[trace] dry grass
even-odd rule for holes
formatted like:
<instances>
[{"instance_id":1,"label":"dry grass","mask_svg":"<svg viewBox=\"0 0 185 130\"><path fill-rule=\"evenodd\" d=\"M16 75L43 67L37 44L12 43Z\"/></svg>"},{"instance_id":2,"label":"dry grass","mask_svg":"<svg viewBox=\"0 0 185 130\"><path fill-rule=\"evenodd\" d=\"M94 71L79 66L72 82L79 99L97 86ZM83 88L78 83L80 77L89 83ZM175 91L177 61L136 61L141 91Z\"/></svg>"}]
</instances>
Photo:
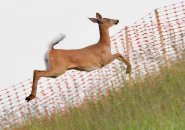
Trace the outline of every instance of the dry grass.
<instances>
[{"instance_id":1,"label":"dry grass","mask_svg":"<svg viewBox=\"0 0 185 130\"><path fill-rule=\"evenodd\" d=\"M131 87L129 84L125 83L121 89L117 92L113 91L106 97L100 100L95 103L91 102L78 108L71 108L68 113L63 115L60 113L54 113L49 121L44 117L40 120L34 119L21 126L14 126L14 130L181 130L185 128L185 66L185 60L181 59L172 65L168 68L162 68L160 72L157 76L150 76L143 80L145 81L136 81Z\"/></svg>"}]
</instances>

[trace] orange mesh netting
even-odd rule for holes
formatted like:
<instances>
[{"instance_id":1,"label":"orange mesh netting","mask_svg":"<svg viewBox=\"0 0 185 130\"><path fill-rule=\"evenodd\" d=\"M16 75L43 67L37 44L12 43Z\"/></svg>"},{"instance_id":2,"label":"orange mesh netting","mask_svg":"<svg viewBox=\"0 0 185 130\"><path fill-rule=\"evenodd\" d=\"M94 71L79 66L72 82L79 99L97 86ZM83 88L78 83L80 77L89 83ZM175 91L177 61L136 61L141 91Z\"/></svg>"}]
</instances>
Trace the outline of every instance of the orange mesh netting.
<instances>
[{"instance_id":1,"label":"orange mesh netting","mask_svg":"<svg viewBox=\"0 0 185 130\"><path fill-rule=\"evenodd\" d=\"M25 119L35 116L39 117L41 114L45 114L49 115L52 111L56 110L64 112L70 106L78 106L88 99L94 100L104 95L113 88L119 88L124 81L125 80L134 79L138 77L142 77L146 75L151 74L159 70L160 66L167 64L169 60L174 60L182 54L185 48L185 3L184 1L179 3L159 8L152 12L130 26L126 27L116 34L111 37L111 41L112 53L120 52L124 57L128 58L132 65L132 71L131 75L126 75L125 71L126 65L116 60L104 67L91 72L84 72L72 70L68 71L64 74L56 79L48 78L40 78L38 87L37 98L27 103L24 98L30 94L32 81L33 80L29 79L11 87L0 91L0 127L3 128L8 127L13 124L23 121Z\"/></svg>"}]
</instances>

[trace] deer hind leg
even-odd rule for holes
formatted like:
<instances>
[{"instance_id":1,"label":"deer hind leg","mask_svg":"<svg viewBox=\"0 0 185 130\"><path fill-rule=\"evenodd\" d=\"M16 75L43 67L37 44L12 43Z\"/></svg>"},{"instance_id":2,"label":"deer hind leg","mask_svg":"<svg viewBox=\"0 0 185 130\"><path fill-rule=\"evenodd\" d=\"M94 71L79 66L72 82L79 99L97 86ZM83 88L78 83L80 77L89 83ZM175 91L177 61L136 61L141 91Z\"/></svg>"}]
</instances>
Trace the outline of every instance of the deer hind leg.
<instances>
[{"instance_id":1,"label":"deer hind leg","mask_svg":"<svg viewBox=\"0 0 185 130\"><path fill-rule=\"evenodd\" d=\"M62 71L54 70L48 70L44 71L34 70L33 82L32 87L31 93L28 97L27 96L25 100L28 101L29 101L35 98L36 94L38 81L40 77L57 77L62 74L66 72L63 70L64 71L60 70Z\"/></svg>"},{"instance_id":2,"label":"deer hind leg","mask_svg":"<svg viewBox=\"0 0 185 130\"><path fill-rule=\"evenodd\" d=\"M127 74L131 72L131 66L130 62L121 55L122 54L117 53L115 54L113 54L112 57L113 61L115 59L117 59L125 63L127 66L126 72Z\"/></svg>"}]
</instances>

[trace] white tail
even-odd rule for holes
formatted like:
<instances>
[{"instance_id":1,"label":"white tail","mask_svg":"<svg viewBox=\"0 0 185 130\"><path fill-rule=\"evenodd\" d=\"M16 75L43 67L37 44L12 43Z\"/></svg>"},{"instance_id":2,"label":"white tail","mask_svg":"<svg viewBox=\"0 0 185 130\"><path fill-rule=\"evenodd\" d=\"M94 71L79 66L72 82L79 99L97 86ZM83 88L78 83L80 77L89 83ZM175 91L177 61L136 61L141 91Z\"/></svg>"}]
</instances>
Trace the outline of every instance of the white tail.
<instances>
[{"instance_id":1,"label":"white tail","mask_svg":"<svg viewBox=\"0 0 185 130\"><path fill-rule=\"evenodd\" d=\"M97 43L87 47L79 49L73 50L54 49L53 46L63 39L64 39L65 35L61 34L52 42L51 47L52 49L48 52L49 54L49 66L46 71L45 69L44 71L40 70L34 70L33 81L31 94L27 97L26 96L26 101L29 101L35 98L36 94L38 81L40 77L57 77L63 74L68 70L73 69L84 71L91 71L102 67L106 65L116 59L121 61L127 65L126 73L130 73L131 69L131 65L129 61L122 56L122 55L118 53L114 54L111 54L110 50L111 50L110 42L109 29L110 27L119 23L119 20L114 19L104 18L98 13L96 13L96 18L90 18L91 21L98 24L99 25L100 35L100 39Z\"/></svg>"},{"instance_id":2,"label":"white tail","mask_svg":"<svg viewBox=\"0 0 185 130\"><path fill-rule=\"evenodd\" d=\"M58 44L61 40L62 41L66 36L64 35L66 34L60 33L50 42L49 46L49 50L53 49L54 45Z\"/></svg>"}]
</instances>

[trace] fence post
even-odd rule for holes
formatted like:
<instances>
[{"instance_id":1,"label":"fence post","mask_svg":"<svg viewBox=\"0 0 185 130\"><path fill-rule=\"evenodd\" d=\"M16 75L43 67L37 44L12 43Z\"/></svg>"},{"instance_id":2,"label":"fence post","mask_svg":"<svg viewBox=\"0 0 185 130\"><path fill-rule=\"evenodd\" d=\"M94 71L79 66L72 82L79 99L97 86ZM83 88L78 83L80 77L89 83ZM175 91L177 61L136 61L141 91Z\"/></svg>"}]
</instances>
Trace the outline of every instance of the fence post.
<instances>
[{"instance_id":1,"label":"fence post","mask_svg":"<svg viewBox=\"0 0 185 130\"><path fill-rule=\"evenodd\" d=\"M125 26L125 35L126 47L127 59L130 63L130 50L129 46L128 33L128 28L129 27ZM131 73L129 73L129 78L131 81Z\"/></svg>"},{"instance_id":2,"label":"fence post","mask_svg":"<svg viewBox=\"0 0 185 130\"><path fill-rule=\"evenodd\" d=\"M167 60L168 62L167 58L167 54L165 46L164 38L162 32L161 25L159 17L159 14L157 9L155 9L155 15L157 23L157 26L160 38L160 41L162 45L164 54L165 61L165 65L167 65Z\"/></svg>"}]
</instances>

